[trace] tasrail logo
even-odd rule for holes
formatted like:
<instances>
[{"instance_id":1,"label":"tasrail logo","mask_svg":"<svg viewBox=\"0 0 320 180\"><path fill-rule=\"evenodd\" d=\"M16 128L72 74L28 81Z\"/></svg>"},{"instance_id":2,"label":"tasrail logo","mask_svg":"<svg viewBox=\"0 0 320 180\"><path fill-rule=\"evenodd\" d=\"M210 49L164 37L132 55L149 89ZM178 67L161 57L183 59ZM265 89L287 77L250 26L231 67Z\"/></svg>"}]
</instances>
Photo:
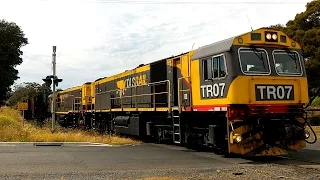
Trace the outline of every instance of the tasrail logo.
<instances>
[{"instance_id":1,"label":"tasrail logo","mask_svg":"<svg viewBox=\"0 0 320 180\"><path fill-rule=\"evenodd\" d=\"M128 88L131 88L137 86L147 85L147 83L146 74L142 74L144 75L140 75L129 77L125 79L117 81L117 88L121 90L118 91L122 92L122 96Z\"/></svg>"}]
</instances>

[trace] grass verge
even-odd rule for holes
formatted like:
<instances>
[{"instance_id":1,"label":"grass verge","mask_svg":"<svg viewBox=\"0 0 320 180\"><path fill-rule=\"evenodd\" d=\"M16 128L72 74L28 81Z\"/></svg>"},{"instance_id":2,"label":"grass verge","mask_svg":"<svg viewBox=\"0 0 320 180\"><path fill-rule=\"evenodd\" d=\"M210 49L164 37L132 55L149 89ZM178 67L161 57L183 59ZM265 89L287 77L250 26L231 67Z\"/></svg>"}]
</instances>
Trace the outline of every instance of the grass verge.
<instances>
[{"instance_id":1,"label":"grass verge","mask_svg":"<svg viewBox=\"0 0 320 180\"><path fill-rule=\"evenodd\" d=\"M0 110L0 141L3 142L83 142L102 143L115 145L132 144L139 144L142 142L134 140L130 138L121 137L114 135L101 135L93 131L87 132L80 130L64 130L57 128L57 132L51 133L49 126L45 126L41 128L36 126L31 123L24 121L24 123L19 111L10 108L2 107Z\"/></svg>"},{"instance_id":2,"label":"grass verge","mask_svg":"<svg viewBox=\"0 0 320 180\"><path fill-rule=\"evenodd\" d=\"M312 127L316 134L317 135L317 139L320 140L320 126L312 126ZM311 133L311 132L310 131L310 133Z\"/></svg>"}]
</instances>

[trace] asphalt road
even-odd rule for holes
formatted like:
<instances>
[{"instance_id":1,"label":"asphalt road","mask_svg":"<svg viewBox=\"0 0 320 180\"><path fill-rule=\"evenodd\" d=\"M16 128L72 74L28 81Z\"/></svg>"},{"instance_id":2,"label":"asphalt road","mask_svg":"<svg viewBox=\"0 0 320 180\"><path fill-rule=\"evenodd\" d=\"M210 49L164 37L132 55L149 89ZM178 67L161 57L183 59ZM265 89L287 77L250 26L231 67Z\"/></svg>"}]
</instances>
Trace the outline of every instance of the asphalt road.
<instances>
[{"instance_id":1,"label":"asphalt road","mask_svg":"<svg viewBox=\"0 0 320 180\"><path fill-rule=\"evenodd\" d=\"M12 145L0 144L0 179L123 179L131 177L137 178L180 175L191 178L197 174L201 173L212 172L225 168L230 168L242 166L250 166L261 163L266 163L252 160L237 158L225 158L211 152L198 152L181 147L176 146L153 144L144 144L136 146L121 146L117 147L97 146L90 147L74 145L70 145L51 147L43 147L28 145ZM303 166L314 166L320 163L320 142L288 158L271 160L272 163L285 164L293 164Z\"/></svg>"}]
</instances>

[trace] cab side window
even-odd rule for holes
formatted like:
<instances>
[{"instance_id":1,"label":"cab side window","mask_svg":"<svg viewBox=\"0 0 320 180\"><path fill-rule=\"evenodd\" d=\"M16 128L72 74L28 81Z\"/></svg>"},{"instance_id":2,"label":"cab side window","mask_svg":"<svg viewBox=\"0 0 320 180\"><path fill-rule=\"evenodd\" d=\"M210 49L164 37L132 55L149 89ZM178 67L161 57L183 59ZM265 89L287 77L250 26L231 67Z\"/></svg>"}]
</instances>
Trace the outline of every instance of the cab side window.
<instances>
[{"instance_id":1,"label":"cab side window","mask_svg":"<svg viewBox=\"0 0 320 180\"><path fill-rule=\"evenodd\" d=\"M217 79L226 77L227 72L226 71L225 59L223 55L218 55L220 56L214 56L210 58L202 60L202 72L203 79L204 81L212 79Z\"/></svg>"},{"instance_id":2,"label":"cab side window","mask_svg":"<svg viewBox=\"0 0 320 180\"><path fill-rule=\"evenodd\" d=\"M203 81L208 80L212 78L212 71L211 67L212 67L211 65L212 63L210 59L205 59L203 60L202 61L202 70L203 74L202 74L203 76L203 80L205 80Z\"/></svg>"}]
</instances>

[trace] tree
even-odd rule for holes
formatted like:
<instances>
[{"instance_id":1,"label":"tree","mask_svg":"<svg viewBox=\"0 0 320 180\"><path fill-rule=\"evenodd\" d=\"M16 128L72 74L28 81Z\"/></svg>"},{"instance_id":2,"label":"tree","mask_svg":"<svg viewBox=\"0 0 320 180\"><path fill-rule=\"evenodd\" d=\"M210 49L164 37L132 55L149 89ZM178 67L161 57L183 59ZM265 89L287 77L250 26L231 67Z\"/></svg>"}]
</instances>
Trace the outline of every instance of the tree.
<instances>
[{"instance_id":1,"label":"tree","mask_svg":"<svg viewBox=\"0 0 320 180\"><path fill-rule=\"evenodd\" d=\"M10 93L10 87L13 85L14 81L18 79L18 70L14 68L24 62L20 56L24 53L19 49L28 44L28 40L19 26L12 22L8 22L4 20L0 20L0 106L8 96L9 91Z\"/></svg>"},{"instance_id":2,"label":"tree","mask_svg":"<svg viewBox=\"0 0 320 180\"><path fill-rule=\"evenodd\" d=\"M40 84L33 82L28 82L18 85L14 86L13 92L11 94L10 98L8 99L7 104L10 106L14 106L19 102L27 101L29 99L43 93L50 92L50 88L44 85L45 84L41 85Z\"/></svg>"},{"instance_id":3,"label":"tree","mask_svg":"<svg viewBox=\"0 0 320 180\"><path fill-rule=\"evenodd\" d=\"M305 59L305 62L307 74L309 89L310 101L309 106L315 98L320 95L320 0L314 0L306 4L306 11L296 14L295 18L287 22L285 26L280 24L274 25L269 27L276 29L284 31L289 37L298 42L302 45L303 51L303 55Z\"/></svg>"}]
</instances>

